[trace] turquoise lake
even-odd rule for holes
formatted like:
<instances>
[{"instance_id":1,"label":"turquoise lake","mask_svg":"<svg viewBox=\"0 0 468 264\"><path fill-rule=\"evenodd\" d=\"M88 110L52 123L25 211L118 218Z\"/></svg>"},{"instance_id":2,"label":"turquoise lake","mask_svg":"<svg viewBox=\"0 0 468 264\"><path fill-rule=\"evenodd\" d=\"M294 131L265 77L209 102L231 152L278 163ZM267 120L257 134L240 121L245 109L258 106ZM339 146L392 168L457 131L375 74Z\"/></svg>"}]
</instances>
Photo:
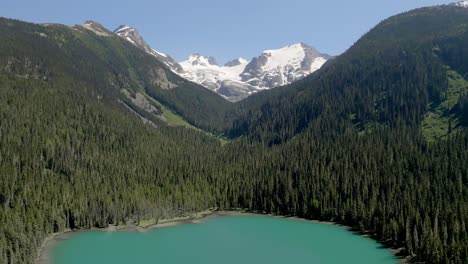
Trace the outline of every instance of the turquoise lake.
<instances>
[{"instance_id":1,"label":"turquoise lake","mask_svg":"<svg viewBox=\"0 0 468 264\"><path fill-rule=\"evenodd\" d=\"M220 264L256 264L263 263L274 264L297 263L326 264L347 263L394 264L398 262L391 252L375 241L355 234L339 226L289 219L264 216L224 216L210 219L200 224L188 224L151 230L145 233L125 231L114 232L94 231L76 233L56 246L52 252L53 264L60 264L182 264L193 263Z\"/></svg>"}]
</instances>

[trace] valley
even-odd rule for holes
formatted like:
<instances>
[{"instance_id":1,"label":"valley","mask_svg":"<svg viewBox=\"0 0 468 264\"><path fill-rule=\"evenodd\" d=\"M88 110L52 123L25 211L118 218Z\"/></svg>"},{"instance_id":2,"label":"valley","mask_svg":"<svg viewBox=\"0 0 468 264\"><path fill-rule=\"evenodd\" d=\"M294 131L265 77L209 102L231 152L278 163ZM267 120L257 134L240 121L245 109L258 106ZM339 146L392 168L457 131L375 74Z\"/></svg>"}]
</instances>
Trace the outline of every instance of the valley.
<instances>
[{"instance_id":1,"label":"valley","mask_svg":"<svg viewBox=\"0 0 468 264\"><path fill-rule=\"evenodd\" d=\"M250 212L337 223L367 234L387 247L397 249L404 258L417 263L465 263L468 259L468 50L468 9L465 2L421 8L390 17L379 23L342 54L332 58L302 43L264 52L250 61L238 60L221 67L211 58L198 55L180 63L149 46L134 28L122 25L114 33L93 20L80 25L38 24L0 17L0 192L0 264L35 263L42 245L47 238L68 230L87 230L148 223L188 216L214 208L220 211L244 210ZM263 234L278 235L273 246L263 240L255 242L257 247L274 248L269 257L276 256L283 240L295 246L284 257L300 253L307 260L315 257L307 255L320 246L320 239L338 230L337 241L350 239L348 244L321 249L336 258L335 252L350 253L360 263L365 261L360 257L379 252L388 260L389 252L376 242L335 227L311 225L298 230L288 219L262 218L242 218L238 233L246 237L254 232L241 233L271 224L272 228ZM172 232L193 228L189 236L195 242L182 248L200 257L197 247L217 241L213 238L196 244L203 235L195 230L211 227L211 223L188 225L155 231ZM107 243L138 240L135 233L105 233L84 231L83 246L111 235L117 239ZM240 82L256 88L236 95L227 101L222 84L228 81ZM239 262L251 253L253 261L258 256L244 248L229 251L229 247L219 249L224 255L233 253ZM152 243L143 242L135 250L152 251L151 244L164 246L156 234ZM86 254L71 252L61 256L64 264L75 254L85 258ZM237 218L218 218L213 224L233 220L232 226L238 226ZM129 264L129 255L106 255ZM314 245L297 253L294 249L306 244ZM287 238L287 230L296 230L299 235ZM345 251L362 242L365 248ZM242 226L249 219L260 223ZM244 245L246 240L238 240L237 245ZM83 247L71 245L67 250ZM100 253L117 248L111 246ZM218 227L225 231L230 225ZM343 262L333 258L330 263Z\"/></svg>"}]
</instances>

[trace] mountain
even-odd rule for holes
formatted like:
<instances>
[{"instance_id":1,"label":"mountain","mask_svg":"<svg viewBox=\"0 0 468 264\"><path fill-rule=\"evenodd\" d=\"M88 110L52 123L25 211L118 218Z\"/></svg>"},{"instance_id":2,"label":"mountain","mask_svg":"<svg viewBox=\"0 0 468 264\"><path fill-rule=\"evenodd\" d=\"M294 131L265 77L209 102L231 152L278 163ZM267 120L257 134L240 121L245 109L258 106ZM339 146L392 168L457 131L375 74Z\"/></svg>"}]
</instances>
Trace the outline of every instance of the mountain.
<instances>
[{"instance_id":1,"label":"mountain","mask_svg":"<svg viewBox=\"0 0 468 264\"><path fill-rule=\"evenodd\" d=\"M265 51L259 56L253 59L246 67L241 76L242 81L260 89L267 89L279 86L283 86L300 79L318 70L331 57L328 55L320 54L317 50L300 42L299 44L292 45L275 50L269 50Z\"/></svg>"},{"instance_id":2,"label":"mountain","mask_svg":"<svg viewBox=\"0 0 468 264\"><path fill-rule=\"evenodd\" d=\"M459 2L453 3L450 5L461 7L468 8L468 1L461 1Z\"/></svg>"},{"instance_id":3,"label":"mountain","mask_svg":"<svg viewBox=\"0 0 468 264\"><path fill-rule=\"evenodd\" d=\"M317 50L305 44L301 43L281 48L282 49L264 51L260 56L254 58L250 61L240 58L232 60L221 66L216 61L214 57L197 54L192 54L185 60L179 63L168 55L154 49L147 43L136 29L126 25L121 25L113 32L116 34L136 46L155 57L162 62L174 72L184 78L199 84L219 94L228 100L234 102L241 100L259 91L289 84L306 76L318 70L331 56L319 53Z\"/></svg>"},{"instance_id":4,"label":"mountain","mask_svg":"<svg viewBox=\"0 0 468 264\"><path fill-rule=\"evenodd\" d=\"M136 29L126 25L121 25L113 32L117 35L149 54L155 57L175 73L184 78L199 84L221 95L225 98L231 101L237 101L244 98L253 92L255 88L245 84L240 81L240 74L244 69L248 62L241 58L228 63L224 66L219 66L214 57L206 57L199 54L193 54L187 60L180 63L176 62L173 58L166 54L154 49L147 43Z\"/></svg>"},{"instance_id":5,"label":"mountain","mask_svg":"<svg viewBox=\"0 0 468 264\"><path fill-rule=\"evenodd\" d=\"M200 128L209 131L216 122L219 126L216 130L221 130L226 108L231 108L230 104L219 95L181 77L169 68L172 62L170 57L151 49L136 31L122 26L116 35L95 21L86 21L83 25L68 26L56 24L48 24L34 25L23 23L18 23L11 27L7 27L9 21L4 19L2 36L11 40L4 45L0 57L9 66L5 68L0 68L0 72L11 72L14 68L18 75L33 76L47 79L51 83L64 79L71 80L75 83L79 83L93 91L92 97L99 97L103 103L124 105L124 110L136 112L143 120L151 120L154 124L163 121L171 125L181 125ZM10 54L15 54L15 49L22 51L15 57ZM37 34L29 33L28 30L38 32ZM14 42L18 47L9 44Z\"/></svg>"},{"instance_id":6,"label":"mountain","mask_svg":"<svg viewBox=\"0 0 468 264\"><path fill-rule=\"evenodd\" d=\"M278 144L287 141L311 127L311 123L324 118L340 117L361 130L383 126L399 126L403 124L416 126L427 139L432 141L444 138L466 126L463 108L457 106L466 105L466 96L468 84L468 71L466 45L468 41L468 9L460 4L424 8L392 17L383 21L360 39L348 51L329 62L317 72L286 87L270 90L250 97L242 101L244 113L237 116L233 127L227 134L233 137L249 135L268 144ZM274 126L276 133L267 133Z\"/></svg>"},{"instance_id":7,"label":"mountain","mask_svg":"<svg viewBox=\"0 0 468 264\"><path fill-rule=\"evenodd\" d=\"M172 70L176 73L180 74L183 73L183 69L181 67L173 58L166 54L158 51L154 49L147 43L136 29L126 25L120 25L114 32L114 33L136 46L140 48L149 54L153 55L159 60L165 64Z\"/></svg>"},{"instance_id":8,"label":"mountain","mask_svg":"<svg viewBox=\"0 0 468 264\"><path fill-rule=\"evenodd\" d=\"M231 101L238 101L259 91L285 85L300 79L312 73L320 68L331 56L320 53L306 44L301 43L281 48L282 49L264 51L260 56L254 58L250 61L240 58L229 62L222 66L219 66L212 57L207 57L196 54L190 55L188 59L179 63L186 72L181 75L186 78L202 85L218 93Z\"/></svg>"},{"instance_id":9,"label":"mountain","mask_svg":"<svg viewBox=\"0 0 468 264\"><path fill-rule=\"evenodd\" d=\"M213 57L203 56L199 54L192 54L184 61L180 62L180 64L184 70L184 72L181 76L202 85L207 88L216 92L231 101L237 101L247 96L255 91L255 88L242 82L240 76L249 62L242 58L231 61L222 66L218 65L216 61Z\"/></svg>"}]
</instances>

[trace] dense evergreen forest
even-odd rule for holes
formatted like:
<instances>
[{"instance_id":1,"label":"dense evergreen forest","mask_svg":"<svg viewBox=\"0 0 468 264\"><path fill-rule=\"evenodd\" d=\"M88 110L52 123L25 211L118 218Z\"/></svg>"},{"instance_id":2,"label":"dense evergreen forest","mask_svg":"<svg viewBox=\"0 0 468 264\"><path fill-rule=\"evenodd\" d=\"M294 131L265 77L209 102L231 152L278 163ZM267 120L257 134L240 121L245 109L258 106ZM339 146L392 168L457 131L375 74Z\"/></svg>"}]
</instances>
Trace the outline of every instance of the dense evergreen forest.
<instances>
[{"instance_id":1,"label":"dense evergreen forest","mask_svg":"<svg viewBox=\"0 0 468 264\"><path fill-rule=\"evenodd\" d=\"M177 77L154 58L95 24L95 32L79 26L38 25L0 18L0 175L0 264L33 263L43 240L50 234L68 229L89 228L183 215L209 208L229 209L240 208L254 211L338 222L369 233L386 244L398 248L418 262L435 263L468 263L468 24L468 9L446 6L420 9L387 19L374 28L345 53L328 63L318 72L294 84L258 94L236 104L229 103L210 91ZM196 129L183 128L166 120L169 112ZM228 138L226 144L211 134Z\"/></svg>"}]
</instances>

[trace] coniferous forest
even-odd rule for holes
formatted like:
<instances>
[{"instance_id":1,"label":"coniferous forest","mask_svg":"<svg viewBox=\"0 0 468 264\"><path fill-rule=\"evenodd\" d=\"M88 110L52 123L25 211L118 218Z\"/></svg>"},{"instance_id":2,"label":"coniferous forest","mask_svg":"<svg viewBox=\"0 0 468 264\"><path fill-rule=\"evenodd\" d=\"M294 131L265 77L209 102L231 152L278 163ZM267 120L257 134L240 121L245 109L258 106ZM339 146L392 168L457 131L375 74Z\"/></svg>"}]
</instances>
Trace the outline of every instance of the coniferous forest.
<instances>
[{"instance_id":1,"label":"coniferous forest","mask_svg":"<svg viewBox=\"0 0 468 264\"><path fill-rule=\"evenodd\" d=\"M382 22L359 40L346 52L330 61L319 71L293 84L254 95L238 103L230 103L204 88L180 78L156 59L102 28L100 35L78 26L41 25L0 18L0 264L33 263L45 238L54 233L70 229L90 228L184 215L212 208L227 210L240 208L257 212L337 222L369 234L389 246L400 248L416 262L435 263L468 263L468 79L468 10L451 6L420 9L392 17ZM171 123L166 118L168 112L182 119L183 125ZM137 98L145 98L143 106Z\"/></svg>"}]
</instances>

